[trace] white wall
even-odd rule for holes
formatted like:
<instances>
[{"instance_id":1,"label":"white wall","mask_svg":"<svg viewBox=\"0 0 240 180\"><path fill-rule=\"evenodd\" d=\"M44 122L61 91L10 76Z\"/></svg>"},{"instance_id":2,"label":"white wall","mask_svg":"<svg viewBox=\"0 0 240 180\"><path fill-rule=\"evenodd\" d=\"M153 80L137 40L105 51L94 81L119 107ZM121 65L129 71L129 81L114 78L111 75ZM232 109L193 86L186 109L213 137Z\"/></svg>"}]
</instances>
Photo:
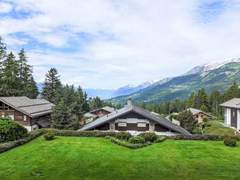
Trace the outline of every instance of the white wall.
<instances>
[{"instance_id":1,"label":"white wall","mask_svg":"<svg viewBox=\"0 0 240 180\"><path fill-rule=\"evenodd\" d=\"M240 130L240 110L237 110L237 130Z\"/></svg>"},{"instance_id":2,"label":"white wall","mask_svg":"<svg viewBox=\"0 0 240 180\"><path fill-rule=\"evenodd\" d=\"M229 108L225 108L224 113L224 122L226 126L231 126L231 109Z\"/></svg>"}]
</instances>

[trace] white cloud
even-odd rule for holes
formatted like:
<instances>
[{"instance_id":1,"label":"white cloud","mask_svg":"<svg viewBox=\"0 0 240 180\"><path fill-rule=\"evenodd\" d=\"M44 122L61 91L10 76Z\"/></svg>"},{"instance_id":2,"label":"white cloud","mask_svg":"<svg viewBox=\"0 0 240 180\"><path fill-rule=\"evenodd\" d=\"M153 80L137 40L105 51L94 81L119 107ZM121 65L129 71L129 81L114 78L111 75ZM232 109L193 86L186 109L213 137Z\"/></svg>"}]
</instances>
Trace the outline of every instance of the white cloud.
<instances>
[{"instance_id":1,"label":"white cloud","mask_svg":"<svg viewBox=\"0 0 240 180\"><path fill-rule=\"evenodd\" d=\"M105 88L114 88L126 84L134 84L149 80L156 79L168 76L172 76L183 73L193 66L208 62L210 60L222 61L226 58L236 57L240 57L239 45L240 39L239 29L240 27L240 1L238 0L225 2L226 8L210 22L202 21L201 17L208 16L203 14L199 15L199 4L205 2L209 3L217 1L187 0L176 1L172 0L167 1L153 0L124 0L120 1L110 0L67 0L17 0L19 1L9 0L9 2L14 3L16 10L28 12L31 11L35 13L24 19L4 18L0 20L0 34L8 38L10 33L23 32L41 43L45 43L55 48L61 48L58 52L47 49L39 51L33 49L29 53L30 61L35 67L36 77L39 81L43 79L43 71L47 71L50 66L54 66L58 68L62 75L63 81L76 84L82 84L88 87ZM78 38L78 33L86 33L92 37L90 41L81 40L80 45L73 40L80 41ZM62 52L62 48L75 46L73 47L79 50L72 53ZM22 44L16 43L19 47Z\"/></svg>"},{"instance_id":2,"label":"white cloud","mask_svg":"<svg viewBox=\"0 0 240 180\"><path fill-rule=\"evenodd\" d=\"M11 4L3 2L0 2L0 14L3 13L10 13L8 12L12 11L13 8Z\"/></svg>"}]
</instances>

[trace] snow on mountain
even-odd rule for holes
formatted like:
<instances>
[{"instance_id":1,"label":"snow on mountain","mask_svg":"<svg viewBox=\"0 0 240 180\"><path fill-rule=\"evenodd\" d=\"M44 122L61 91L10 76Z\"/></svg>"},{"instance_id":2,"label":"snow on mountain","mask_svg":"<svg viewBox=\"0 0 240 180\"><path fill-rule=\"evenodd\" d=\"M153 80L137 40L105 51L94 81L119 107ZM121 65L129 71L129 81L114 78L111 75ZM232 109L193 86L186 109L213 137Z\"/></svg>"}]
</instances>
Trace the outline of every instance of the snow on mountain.
<instances>
[{"instance_id":1,"label":"snow on mountain","mask_svg":"<svg viewBox=\"0 0 240 180\"><path fill-rule=\"evenodd\" d=\"M201 66L197 66L192 69L183 75L187 75L201 73L206 74L208 72L212 70L217 69L229 63L233 63L235 62L240 63L240 58L232 58L232 59L221 61L223 62L212 62L205 64Z\"/></svg>"}]
</instances>

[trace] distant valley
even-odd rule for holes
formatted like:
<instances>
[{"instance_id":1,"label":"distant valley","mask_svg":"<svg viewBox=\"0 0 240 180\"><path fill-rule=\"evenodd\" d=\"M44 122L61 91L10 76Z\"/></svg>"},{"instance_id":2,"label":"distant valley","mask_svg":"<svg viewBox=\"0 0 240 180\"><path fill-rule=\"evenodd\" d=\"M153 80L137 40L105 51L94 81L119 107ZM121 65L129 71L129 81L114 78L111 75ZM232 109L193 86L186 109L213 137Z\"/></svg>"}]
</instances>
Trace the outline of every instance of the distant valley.
<instances>
[{"instance_id":1,"label":"distant valley","mask_svg":"<svg viewBox=\"0 0 240 180\"><path fill-rule=\"evenodd\" d=\"M233 59L220 63L212 63L201 66L194 67L193 69L184 74L180 76L169 78L164 79L152 84L149 86L136 92L126 95L113 98L110 101L114 103L118 103L122 104L125 103L128 98L132 98L132 100L136 102L157 103L168 101L176 99L183 99L188 97L193 92L201 88L205 88L207 92L210 92L216 90L222 91L229 87L234 81L240 82L240 59Z\"/></svg>"},{"instance_id":2,"label":"distant valley","mask_svg":"<svg viewBox=\"0 0 240 180\"><path fill-rule=\"evenodd\" d=\"M128 85L121 87L117 89L94 89L88 88L84 89L87 93L89 97L94 97L98 96L102 99L107 99L113 103L117 103L124 104L127 100L129 98L136 102L157 103L168 101L176 99L183 99L188 97L193 92L201 88L205 88L208 93L215 90L223 91L231 85L235 81L240 83L240 58L236 58L230 60L219 63L212 63L206 64L202 66L197 66L180 76L166 78L158 81L152 82L145 82L141 84L136 86ZM43 84L38 82L38 87L41 92Z\"/></svg>"}]
</instances>

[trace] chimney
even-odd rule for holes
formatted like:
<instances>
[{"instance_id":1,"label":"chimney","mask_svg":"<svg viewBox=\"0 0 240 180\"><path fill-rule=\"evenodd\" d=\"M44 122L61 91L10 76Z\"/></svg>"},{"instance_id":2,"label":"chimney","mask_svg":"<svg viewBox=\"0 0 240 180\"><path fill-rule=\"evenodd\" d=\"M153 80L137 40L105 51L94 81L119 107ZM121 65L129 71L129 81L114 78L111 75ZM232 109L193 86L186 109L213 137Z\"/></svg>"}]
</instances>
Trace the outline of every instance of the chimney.
<instances>
[{"instance_id":1,"label":"chimney","mask_svg":"<svg viewBox=\"0 0 240 180\"><path fill-rule=\"evenodd\" d=\"M128 98L127 103L128 106L131 106L132 104L132 99L130 98Z\"/></svg>"}]
</instances>

